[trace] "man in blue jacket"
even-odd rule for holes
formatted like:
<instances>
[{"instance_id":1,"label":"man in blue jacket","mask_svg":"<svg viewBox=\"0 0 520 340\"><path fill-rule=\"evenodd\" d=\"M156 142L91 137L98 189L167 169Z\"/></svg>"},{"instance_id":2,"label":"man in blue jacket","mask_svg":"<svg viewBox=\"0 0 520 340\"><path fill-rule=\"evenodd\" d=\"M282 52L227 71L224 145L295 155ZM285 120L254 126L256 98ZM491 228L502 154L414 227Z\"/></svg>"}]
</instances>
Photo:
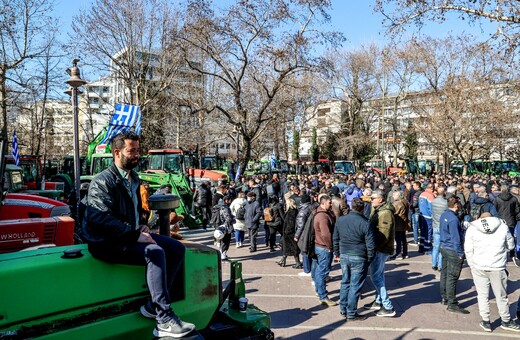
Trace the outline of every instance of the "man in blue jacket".
<instances>
[{"instance_id":1,"label":"man in blue jacket","mask_svg":"<svg viewBox=\"0 0 520 340\"><path fill-rule=\"evenodd\" d=\"M368 267L374 258L375 254L375 238L373 229L371 228L368 219L363 215L364 203L359 197L352 200L352 210L349 214L342 216L337 220L333 236L333 240L334 254L340 254L340 263L342 271L342 279L340 287L340 313L350 321L365 320L366 316L357 314L357 306L363 285L368 273Z\"/></svg>"},{"instance_id":2,"label":"man in blue jacket","mask_svg":"<svg viewBox=\"0 0 520 340\"><path fill-rule=\"evenodd\" d=\"M456 286L461 272L465 254L463 249L464 239L463 231L460 220L457 215L460 206L457 197L450 197L447 202L448 208L440 217L440 251L442 255L442 266L440 280L441 303L448 306L447 311L464 314L469 314L469 311L459 306L456 297Z\"/></svg>"}]
</instances>

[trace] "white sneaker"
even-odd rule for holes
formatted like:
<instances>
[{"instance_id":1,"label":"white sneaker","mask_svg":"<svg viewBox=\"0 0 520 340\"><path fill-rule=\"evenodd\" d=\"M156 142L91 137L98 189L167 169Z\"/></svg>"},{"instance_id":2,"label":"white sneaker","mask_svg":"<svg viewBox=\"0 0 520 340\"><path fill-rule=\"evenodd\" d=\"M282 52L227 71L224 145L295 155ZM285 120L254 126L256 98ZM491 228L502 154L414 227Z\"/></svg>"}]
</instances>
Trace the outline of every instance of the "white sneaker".
<instances>
[{"instance_id":1,"label":"white sneaker","mask_svg":"<svg viewBox=\"0 0 520 340\"><path fill-rule=\"evenodd\" d=\"M298 272L298 276L302 276L307 277L311 276L311 273L300 272L299 274Z\"/></svg>"}]
</instances>

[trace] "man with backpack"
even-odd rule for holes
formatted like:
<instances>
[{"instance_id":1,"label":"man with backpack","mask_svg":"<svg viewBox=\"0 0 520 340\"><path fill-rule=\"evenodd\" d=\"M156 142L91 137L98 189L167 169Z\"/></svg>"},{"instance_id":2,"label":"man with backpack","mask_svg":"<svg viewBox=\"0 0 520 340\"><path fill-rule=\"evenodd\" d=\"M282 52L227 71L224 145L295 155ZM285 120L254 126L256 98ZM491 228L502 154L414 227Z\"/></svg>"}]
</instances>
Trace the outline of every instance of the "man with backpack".
<instances>
[{"instance_id":1,"label":"man with backpack","mask_svg":"<svg viewBox=\"0 0 520 340\"><path fill-rule=\"evenodd\" d=\"M259 202L257 200L256 194L254 191L250 191L247 195L247 202L245 206L245 214L244 219L245 225L248 230L248 234L250 242L250 252L252 253L257 251L257 238L260 221L263 212Z\"/></svg>"},{"instance_id":2,"label":"man with backpack","mask_svg":"<svg viewBox=\"0 0 520 340\"><path fill-rule=\"evenodd\" d=\"M477 196L474 200L470 207L470 211L469 213L470 217L470 221L474 221L479 218L482 213L486 212L490 213L494 217L499 217L496 209L492 201L488 198L488 194L485 186L479 186L477 190Z\"/></svg>"}]
</instances>

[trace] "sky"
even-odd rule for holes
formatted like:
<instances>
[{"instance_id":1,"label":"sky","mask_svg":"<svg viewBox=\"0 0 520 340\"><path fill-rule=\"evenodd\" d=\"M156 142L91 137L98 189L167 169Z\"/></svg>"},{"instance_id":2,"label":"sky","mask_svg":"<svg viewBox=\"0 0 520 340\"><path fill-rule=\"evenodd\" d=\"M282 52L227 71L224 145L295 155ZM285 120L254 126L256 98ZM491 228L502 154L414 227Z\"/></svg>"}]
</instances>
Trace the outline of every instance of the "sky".
<instances>
[{"instance_id":1,"label":"sky","mask_svg":"<svg viewBox=\"0 0 520 340\"><path fill-rule=\"evenodd\" d=\"M381 14L377 13L373 13L373 6L376 0L332 0L331 23L329 28L343 33L347 40L344 47L349 49L359 47L363 44L367 44L373 42L377 44L383 44L389 40L384 33L384 28L382 24L383 18ZM488 36L493 33L495 28L489 24L483 26L487 31L483 33L479 26L469 24L467 20L463 21L453 16L442 24L432 23L425 26L422 32L434 37L441 37L446 36L448 32L452 31L458 33L463 31L482 36ZM55 16L60 17L63 24L62 28L64 32L69 31L73 15L79 14L80 10L88 7L94 0L56 0L56 6ZM220 0L214 0L216 4ZM408 31L412 32L413 28Z\"/></svg>"}]
</instances>

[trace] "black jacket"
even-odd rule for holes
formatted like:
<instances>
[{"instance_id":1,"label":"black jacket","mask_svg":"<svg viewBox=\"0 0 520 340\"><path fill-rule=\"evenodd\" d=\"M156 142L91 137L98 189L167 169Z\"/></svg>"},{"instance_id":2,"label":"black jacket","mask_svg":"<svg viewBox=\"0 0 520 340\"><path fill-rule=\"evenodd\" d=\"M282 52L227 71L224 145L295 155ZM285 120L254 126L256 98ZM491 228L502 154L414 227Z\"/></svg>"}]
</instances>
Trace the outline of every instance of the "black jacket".
<instances>
[{"instance_id":1,"label":"black jacket","mask_svg":"<svg viewBox=\"0 0 520 340\"><path fill-rule=\"evenodd\" d=\"M299 239L303 231L303 229L307 220L307 219L310 215L312 210L311 203L303 203L298 209L298 213L296 218L296 222L295 239Z\"/></svg>"},{"instance_id":2,"label":"black jacket","mask_svg":"<svg viewBox=\"0 0 520 340\"><path fill-rule=\"evenodd\" d=\"M209 207L212 202L212 196L211 191L209 188L205 188L201 186L199 186L195 192L194 196L193 197L193 204L198 207Z\"/></svg>"},{"instance_id":3,"label":"black jacket","mask_svg":"<svg viewBox=\"0 0 520 340\"><path fill-rule=\"evenodd\" d=\"M503 192L495 199L494 204L497 210L498 214L501 219L505 220L507 225L511 228L515 227L520 213L520 208L517 199L508 192Z\"/></svg>"},{"instance_id":4,"label":"black jacket","mask_svg":"<svg viewBox=\"0 0 520 340\"><path fill-rule=\"evenodd\" d=\"M363 258L370 262L373 260L376 251L375 246L375 237L373 228L370 227L368 219L363 215L355 211L351 211L348 215L342 216L337 220L334 231L333 238L333 244L334 254L349 255L358 256Z\"/></svg>"},{"instance_id":5,"label":"black jacket","mask_svg":"<svg viewBox=\"0 0 520 340\"><path fill-rule=\"evenodd\" d=\"M90 243L100 244L105 243L132 244L136 242L140 234L140 226L136 225L136 212L133 201L124 184L123 179L114 163L112 166L95 176L92 180L89 186L85 213L82 225L84 240ZM139 186L137 186L136 194L138 202L138 212L142 212L141 199L139 192ZM132 170L131 175L133 181L139 181L138 174Z\"/></svg>"},{"instance_id":6,"label":"black jacket","mask_svg":"<svg viewBox=\"0 0 520 340\"><path fill-rule=\"evenodd\" d=\"M245 205L245 214L244 221L246 228L250 229L254 228L258 228L263 211L258 201L254 200L256 201L248 201Z\"/></svg>"}]
</instances>

